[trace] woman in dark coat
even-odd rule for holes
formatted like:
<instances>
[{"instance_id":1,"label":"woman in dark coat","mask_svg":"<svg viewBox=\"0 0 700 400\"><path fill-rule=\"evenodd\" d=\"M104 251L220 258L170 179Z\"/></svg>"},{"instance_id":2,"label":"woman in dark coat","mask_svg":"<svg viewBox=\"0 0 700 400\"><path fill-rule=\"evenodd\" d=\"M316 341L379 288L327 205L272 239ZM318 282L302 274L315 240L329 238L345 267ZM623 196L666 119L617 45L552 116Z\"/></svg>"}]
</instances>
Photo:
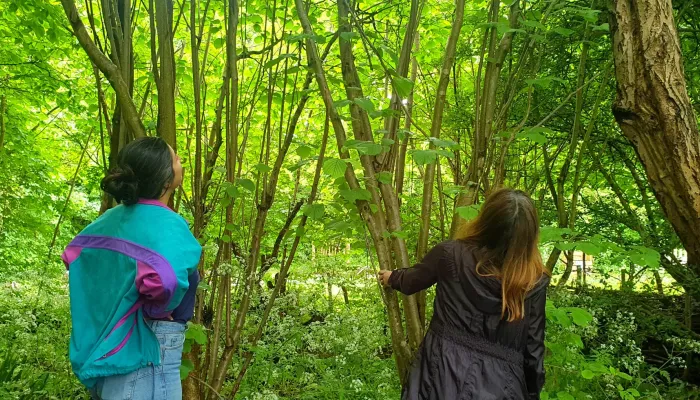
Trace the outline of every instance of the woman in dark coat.
<instances>
[{"instance_id":1,"label":"woman in dark coat","mask_svg":"<svg viewBox=\"0 0 700 400\"><path fill-rule=\"evenodd\" d=\"M534 204L528 195L519 190L501 189L487 198L478 217L464 227L455 240L438 244L413 268L379 272L381 283L409 295L437 284L433 317L403 389L402 399L419 400L447 400L470 399L486 400L517 399L538 399L544 383L544 343L546 291L549 281L538 250L539 222Z\"/></svg>"}]
</instances>

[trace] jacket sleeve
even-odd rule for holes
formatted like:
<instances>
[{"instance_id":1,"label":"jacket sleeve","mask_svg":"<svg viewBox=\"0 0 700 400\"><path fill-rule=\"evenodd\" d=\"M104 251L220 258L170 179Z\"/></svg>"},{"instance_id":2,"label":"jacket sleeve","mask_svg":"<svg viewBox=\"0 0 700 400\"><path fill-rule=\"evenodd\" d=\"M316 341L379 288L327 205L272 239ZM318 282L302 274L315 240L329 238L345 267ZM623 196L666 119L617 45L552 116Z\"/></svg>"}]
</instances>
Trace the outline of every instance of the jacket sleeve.
<instances>
[{"instance_id":1,"label":"jacket sleeve","mask_svg":"<svg viewBox=\"0 0 700 400\"><path fill-rule=\"evenodd\" d=\"M176 223L170 223L165 230L170 232L169 239L153 243L153 250L163 256L163 263L156 264L138 263L135 283L143 303L143 310L148 317L158 319L167 318L182 300L189 287L189 275L195 271L201 255L201 247L192 235L184 221L175 220Z\"/></svg>"},{"instance_id":2,"label":"jacket sleeve","mask_svg":"<svg viewBox=\"0 0 700 400\"><path fill-rule=\"evenodd\" d=\"M135 282L138 291L142 302L144 311L149 318L165 318L169 316L171 311L167 309L173 294L177 291L177 287L172 285L167 284L156 269L146 263L137 262L137 274Z\"/></svg>"},{"instance_id":3,"label":"jacket sleeve","mask_svg":"<svg viewBox=\"0 0 700 400\"><path fill-rule=\"evenodd\" d=\"M444 259L445 249L444 244L438 244L425 255L421 262L417 263L413 267L393 270L388 282L392 288L405 294L410 295L426 289L433 285L437 282L439 270Z\"/></svg>"},{"instance_id":4,"label":"jacket sleeve","mask_svg":"<svg viewBox=\"0 0 700 400\"><path fill-rule=\"evenodd\" d=\"M524 368L527 388L530 400L538 400L545 381L544 359L545 349L544 341L546 317L545 312L547 286L548 282L533 295L530 301L530 306L528 318L527 336L527 340L524 353Z\"/></svg>"}]
</instances>

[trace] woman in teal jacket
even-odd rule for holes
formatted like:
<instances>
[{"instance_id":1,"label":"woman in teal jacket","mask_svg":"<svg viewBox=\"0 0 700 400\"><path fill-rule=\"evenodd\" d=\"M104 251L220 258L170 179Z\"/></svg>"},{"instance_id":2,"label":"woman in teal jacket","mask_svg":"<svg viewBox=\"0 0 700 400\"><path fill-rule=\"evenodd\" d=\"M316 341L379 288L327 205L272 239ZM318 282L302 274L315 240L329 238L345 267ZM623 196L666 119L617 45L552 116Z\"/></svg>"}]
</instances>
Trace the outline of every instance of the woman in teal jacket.
<instances>
[{"instance_id":1,"label":"woman in teal jacket","mask_svg":"<svg viewBox=\"0 0 700 400\"><path fill-rule=\"evenodd\" d=\"M69 281L72 328L70 343L70 360L74 372L95 399L110 400L136 399L162 400L178 400L183 398L179 373L186 324L193 314L195 293L199 278L197 267L201 254L201 247L190 232L186 221L166 206L175 189L183 182L182 164L174 151L161 138L144 138L131 142L119 154L116 168L102 181L101 188L121 204L108 211L87 227L70 243L61 257L69 271Z\"/></svg>"}]
</instances>

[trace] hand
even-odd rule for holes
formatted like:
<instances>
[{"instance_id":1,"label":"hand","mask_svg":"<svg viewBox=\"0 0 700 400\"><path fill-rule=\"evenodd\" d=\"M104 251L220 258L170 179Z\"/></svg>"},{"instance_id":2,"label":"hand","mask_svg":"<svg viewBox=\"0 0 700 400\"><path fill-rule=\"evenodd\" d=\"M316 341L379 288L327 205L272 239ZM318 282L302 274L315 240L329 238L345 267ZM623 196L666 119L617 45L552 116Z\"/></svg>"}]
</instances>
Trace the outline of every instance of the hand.
<instances>
[{"instance_id":1,"label":"hand","mask_svg":"<svg viewBox=\"0 0 700 400\"><path fill-rule=\"evenodd\" d=\"M385 287L390 287L389 280L392 273L392 271L388 270L382 270L378 272L377 276L380 283Z\"/></svg>"}]
</instances>

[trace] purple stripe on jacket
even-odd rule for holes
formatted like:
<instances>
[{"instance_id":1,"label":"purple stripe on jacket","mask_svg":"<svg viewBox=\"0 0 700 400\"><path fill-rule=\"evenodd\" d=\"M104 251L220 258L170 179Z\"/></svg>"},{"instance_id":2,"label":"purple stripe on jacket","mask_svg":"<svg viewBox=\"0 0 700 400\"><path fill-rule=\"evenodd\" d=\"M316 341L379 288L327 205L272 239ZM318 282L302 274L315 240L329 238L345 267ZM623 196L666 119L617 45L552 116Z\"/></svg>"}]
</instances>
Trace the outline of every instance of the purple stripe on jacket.
<instances>
[{"instance_id":1,"label":"purple stripe on jacket","mask_svg":"<svg viewBox=\"0 0 700 400\"><path fill-rule=\"evenodd\" d=\"M148 316L156 318L167 316L166 309L177 287L177 279L173 269L167 260L157 252L130 241L123 239L103 236L79 235L71 242L70 247L91 248L102 249L114 251L135 259L140 268L137 272L137 277L148 277L147 282L141 282L142 288L147 289L152 293L156 295L155 285L159 282L162 292L157 293L157 302L144 305L144 310Z\"/></svg>"}]
</instances>

